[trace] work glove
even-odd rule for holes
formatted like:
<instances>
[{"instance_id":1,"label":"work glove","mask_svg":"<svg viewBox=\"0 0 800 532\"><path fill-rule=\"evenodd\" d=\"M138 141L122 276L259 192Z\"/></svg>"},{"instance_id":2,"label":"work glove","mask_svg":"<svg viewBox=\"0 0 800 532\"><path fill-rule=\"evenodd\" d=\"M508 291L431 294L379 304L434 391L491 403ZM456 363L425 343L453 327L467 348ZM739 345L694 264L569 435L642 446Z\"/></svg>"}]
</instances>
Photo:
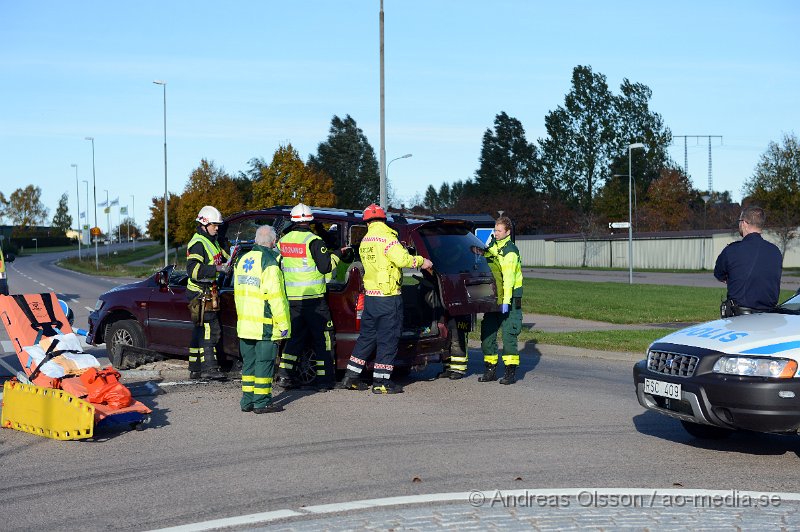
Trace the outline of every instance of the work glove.
<instances>
[{"instance_id":1,"label":"work glove","mask_svg":"<svg viewBox=\"0 0 800 532\"><path fill-rule=\"evenodd\" d=\"M354 261L355 257L355 253L352 247L348 247L341 248L340 253L340 257L343 262L350 263Z\"/></svg>"},{"instance_id":2,"label":"work glove","mask_svg":"<svg viewBox=\"0 0 800 532\"><path fill-rule=\"evenodd\" d=\"M509 313L510 309L510 305L508 304L502 304L501 307L501 313L504 314L505 314Z\"/></svg>"},{"instance_id":3,"label":"work glove","mask_svg":"<svg viewBox=\"0 0 800 532\"><path fill-rule=\"evenodd\" d=\"M289 330L281 330L280 333L281 337L284 338L288 337Z\"/></svg>"}]
</instances>

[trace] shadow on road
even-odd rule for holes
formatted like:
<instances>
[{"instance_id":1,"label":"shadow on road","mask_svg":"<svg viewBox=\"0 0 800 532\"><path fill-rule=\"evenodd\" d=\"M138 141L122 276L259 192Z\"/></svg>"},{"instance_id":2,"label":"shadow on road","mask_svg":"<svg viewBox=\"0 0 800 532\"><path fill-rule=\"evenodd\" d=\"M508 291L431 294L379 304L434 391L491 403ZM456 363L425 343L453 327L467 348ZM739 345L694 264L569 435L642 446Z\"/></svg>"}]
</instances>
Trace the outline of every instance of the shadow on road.
<instances>
[{"instance_id":1,"label":"shadow on road","mask_svg":"<svg viewBox=\"0 0 800 532\"><path fill-rule=\"evenodd\" d=\"M637 431L643 434L676 443L685 444L696 448L717 451L723 451L754 455L780 455L792 453L800 457L800 437L792 435L769 434L746 431L735 431L727 438L719 440L699 439L688 434L682 427L678 420L651 411L647 411L633 417L632 421Z\"/></svg>"}]
</instances>

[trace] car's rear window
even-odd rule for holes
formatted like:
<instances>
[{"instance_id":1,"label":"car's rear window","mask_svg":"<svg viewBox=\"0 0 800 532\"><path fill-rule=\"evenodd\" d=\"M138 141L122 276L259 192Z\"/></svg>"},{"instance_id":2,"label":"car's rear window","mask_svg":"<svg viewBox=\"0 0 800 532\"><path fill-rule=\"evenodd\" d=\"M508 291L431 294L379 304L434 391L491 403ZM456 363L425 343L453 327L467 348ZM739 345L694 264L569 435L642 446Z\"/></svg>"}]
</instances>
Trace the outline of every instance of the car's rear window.
<instances>
[{"instance_id":1,"label":"car's rear window","mask_svg":"<svg viewBox=\"0 0 800 532\"><path fill-rule=\"evenodd\" d=\"M486 246L478 238L463 225L438 224L434 225L426 225L419 229L418 233L422 240L437 271L444 274L479 272L491 273L485 258L471 249L475 247L482 248Z\"/></svg>"}]
</instances>

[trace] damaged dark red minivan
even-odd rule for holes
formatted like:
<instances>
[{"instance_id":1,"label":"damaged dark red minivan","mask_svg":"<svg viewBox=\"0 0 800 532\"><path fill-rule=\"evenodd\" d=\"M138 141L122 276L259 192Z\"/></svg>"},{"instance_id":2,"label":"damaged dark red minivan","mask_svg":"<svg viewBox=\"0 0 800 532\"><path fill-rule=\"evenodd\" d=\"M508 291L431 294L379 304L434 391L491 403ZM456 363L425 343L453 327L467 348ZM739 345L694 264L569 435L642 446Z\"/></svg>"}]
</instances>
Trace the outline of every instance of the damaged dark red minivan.
<instances>
[{"instance_id":1,"label":"damaged dark red minivan","mask_svg":"<svg viewBox=\"0 0 800 532\"><path fill-rule=\"evenodd\" d=\"M401 374L454 354L464 353L468 334L473 329L476 314L496 310L496 289L492 275L485 258L471 250L486 245L473 234L474 224L467 220L389 213L387 223L398 232L399 241L412 252L429 258L433 263L433 272L404 270L402 293L404 304L404 323L395 370ZM186 273L169 266L142 281L116 288L100 296L94 311L90 315L87 341L94 345L106 343L110 359L118 368L134 367L161 355L187 357L192 327L186 302ZM359 333L358 296L363 293L362 270L358 255L359 244L367 229L360 211L319 208L312 208L315 218L312 227L331 249L352 245L356 259L328 279L327 297L335 328L335 350L337 369L344 370ZM238 213L227 217L219 232L231 242L234 252L233 262L250 249L256 228L261 225L272 225L280 235L291 230L290 205ZM220 279L222 338L217 350L231 363L239 358L232 276L222 273ZM309 347L301 358L302 380L309 383L314 376L313 354Z\"/></svg>"}]
</instances>

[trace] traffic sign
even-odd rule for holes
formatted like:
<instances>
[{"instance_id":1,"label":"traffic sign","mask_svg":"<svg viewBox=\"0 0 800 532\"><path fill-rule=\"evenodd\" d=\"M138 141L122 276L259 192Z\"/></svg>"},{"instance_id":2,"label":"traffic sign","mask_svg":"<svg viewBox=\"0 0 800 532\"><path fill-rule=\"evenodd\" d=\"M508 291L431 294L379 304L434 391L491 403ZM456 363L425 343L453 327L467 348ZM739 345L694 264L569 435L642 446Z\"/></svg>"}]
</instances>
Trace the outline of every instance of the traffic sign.
<instances>
[{"instance_id":1,"label":"traffic sign","mask_svg":"<svg viewBox=\"0 0 800 532\"><path fill-rule=\"evenodd\" d=\"M609 223L609 228L614 229L626 229L630 227L630 226L629 222L613 222Z\"/></svg>"},{"instance_id":2,"label":"traffic sign","mask_svg":"<svg viewBox=\"0 0 800 532\"><path fill-rule=\"evenodd\" d=\"M100 236L102 233L100 228L98 227L92 227L90 230L90 234L93 236Z\"/></svg>"}]
</instances>

